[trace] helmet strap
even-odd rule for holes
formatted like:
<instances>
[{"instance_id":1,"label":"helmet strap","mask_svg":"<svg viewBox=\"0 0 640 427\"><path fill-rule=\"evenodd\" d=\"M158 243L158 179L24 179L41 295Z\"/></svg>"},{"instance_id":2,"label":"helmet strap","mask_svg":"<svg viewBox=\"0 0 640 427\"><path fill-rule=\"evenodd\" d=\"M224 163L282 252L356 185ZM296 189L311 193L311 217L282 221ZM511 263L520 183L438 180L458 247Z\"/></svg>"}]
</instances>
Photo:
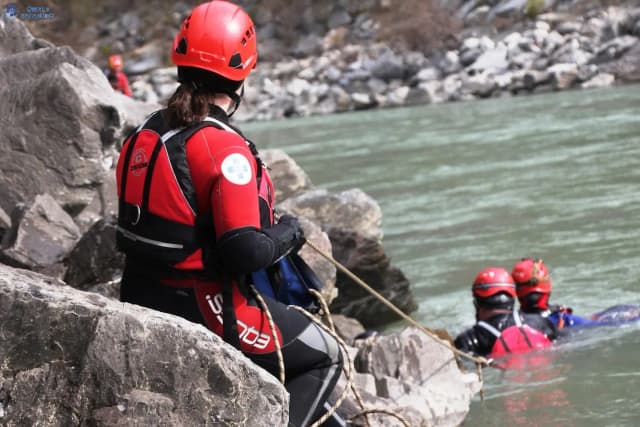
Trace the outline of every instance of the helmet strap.
<instances>
[{"instance_id":1,"label":"helmet strap","mask_svg":"<svg viewBox=\"0 0 640 427\"><path fill-rule=\"evenodd\" d=\"M227 116L230 117L236 112L240 105L242 100L242 98L244 95L244 84L242 84L240 94L239 94L235 92L228 91L230 92L225 92L232 100L234 103L234 105L230 112L227 113Z\"/></svg>"}]
</instances>

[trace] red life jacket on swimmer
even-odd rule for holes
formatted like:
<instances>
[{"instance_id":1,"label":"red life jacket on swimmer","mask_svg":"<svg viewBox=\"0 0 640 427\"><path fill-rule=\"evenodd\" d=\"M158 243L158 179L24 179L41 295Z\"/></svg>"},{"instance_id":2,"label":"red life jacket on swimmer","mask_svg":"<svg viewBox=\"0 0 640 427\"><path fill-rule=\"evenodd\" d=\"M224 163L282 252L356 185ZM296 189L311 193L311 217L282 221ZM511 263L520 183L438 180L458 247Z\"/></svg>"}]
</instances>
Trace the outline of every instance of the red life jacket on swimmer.
<instances>
[{"instance_id":1,"label":"red life jacket on swimmer","mask_svg":"<svg viewBox=\"0 0 640 427\"><path fill-rule=\"evenodd\" d=\"M497 358L505 356L509 354L522 353L537 349L549 347L552 343L546 335L539 331L523 323L518 313L514 311L513 316L515 324L506 328L501 332L489 324L481 320L476 324L495 336L496 340L489 355L492 358Z\"/></svg>"},{"instance_id":2,"label":"red life jacket on swimmer","mask_svg":"<svg viewBox=\"0 0 640 427\"><path fill-rule=\"evenodd\" d=\"M215 237L212 219L208 214L206 218L198 216L195 191L187 162L185 142L196 132L205 127L210 126L236 133L234 129L216 119L211 118L183 129L169 129L162 118L161 112L155 112L124 143L117 168L119 207L117 230L117 248L138 262L156 265L172 266L182 261L199 249L202 251L202 263L206 266L214 247ZM257 164L257 183L260 190L262 174L262 163L257 156L257 152L247 140Z\"/></svg>"}]
</instances>

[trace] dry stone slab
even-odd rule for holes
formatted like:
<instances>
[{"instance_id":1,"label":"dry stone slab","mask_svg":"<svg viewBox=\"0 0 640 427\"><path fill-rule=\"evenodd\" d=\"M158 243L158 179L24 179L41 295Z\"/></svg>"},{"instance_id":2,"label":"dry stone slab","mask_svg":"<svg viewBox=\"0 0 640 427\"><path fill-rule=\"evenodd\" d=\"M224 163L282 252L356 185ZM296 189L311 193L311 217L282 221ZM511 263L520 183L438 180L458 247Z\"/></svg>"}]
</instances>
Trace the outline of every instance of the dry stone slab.
<instances>
[{"instance_id":1,"label":"dry stone slab","mask_svg":"<svg viewBox=\"0 0 640 427\"><path fill-rule=\"evenodd\" d=\"M245 426L285 426L288 419L288 393L275 378L257 366L206 328L175 316L111 300L96 294L79 291L39 274L0 265L0 328L3 343L0 347L0 425L38 425L47 419L47 425L162 426L201 426L208 425Z\"/></svg>"},{"instance_id":2,"label":"dry stone slab","mask_svg":"<svg viewBox=\"0 0 640 427\"><path fill-rule=\"evenodd\" d=\"M81 236L80 230L69 215L62 208L50 194L37 195L31 207L18 206L12 214L12 229L3 237L2 252L2 257L4 261L20 267L34 268L51 266L62 261L73 248Z\"/></svg>"}]
</instances>

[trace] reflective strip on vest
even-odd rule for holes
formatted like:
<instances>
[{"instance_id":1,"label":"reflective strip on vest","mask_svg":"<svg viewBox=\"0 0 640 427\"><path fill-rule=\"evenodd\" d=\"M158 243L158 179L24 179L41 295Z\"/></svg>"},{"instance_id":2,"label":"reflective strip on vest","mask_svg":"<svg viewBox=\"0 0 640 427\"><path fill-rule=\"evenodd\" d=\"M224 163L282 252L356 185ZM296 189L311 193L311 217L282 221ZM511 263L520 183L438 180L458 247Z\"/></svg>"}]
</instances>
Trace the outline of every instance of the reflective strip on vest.
<instances>
[{"instance_id":1,"label":"reflective strip on vest","mask_svg":"<svg viewBox=\"0 0 640 427\"><path fill-rule=\"evenodd\" d=\"M220 127L226 131L231 132L237 135L238 135L237 131L232 128L219 120L212 117L207 116L203 121L207 121L215 123Z\"/></svg>"},{"instance_id":2,"label":"reflective strip on vest","mask_svg":"<svg viewBox=\"0 0 640 427\"><path fill-rule=\"evenodd\" d=\"M141 242L160 247L171 249L183 249L184 245L181 244L164 242L151 239L144 237L125 229L119 226L116 226L117 230L118 231L123 234L123 236L131 240L136 241L141 241Z\"/></svg>"},{"instance_id":3,"label":"reflective strip on vest","mask_svg":"<svg viewBox=\"0 0 640 427\"><path fill-rule=\"evenodd\" d=\"M521 327L522 325L521 319L517 312L514 309L513 315L515 323L516 326Z\"/></svg>"},{"instance_id":4,"label":"reflective strip on vest","mask_svg":"<svg viewBox=\"0 0 640 427\"><path fill-rule=\"evenodd\" d=\"M477 324L481 327L488 331L493 335L499 338L502 334L501 332L491 325L483 321L479 321ZM519 328L523 326L520 317L516 311L514 311L513 316L515 324Z\"/></svg>"},{"instance_id":5,"label":"reflective strip on vest","mask_svg":"<svg viewBox=\"0 0 640 427\"><path fill-rule=\"evenodd\" d=\"M492 334L498 338L501 336L501 332L499 331L494 327L487 323L483 321L479 321L477 324L481 327L488 331Z\"/></svg>"}]
</instances>

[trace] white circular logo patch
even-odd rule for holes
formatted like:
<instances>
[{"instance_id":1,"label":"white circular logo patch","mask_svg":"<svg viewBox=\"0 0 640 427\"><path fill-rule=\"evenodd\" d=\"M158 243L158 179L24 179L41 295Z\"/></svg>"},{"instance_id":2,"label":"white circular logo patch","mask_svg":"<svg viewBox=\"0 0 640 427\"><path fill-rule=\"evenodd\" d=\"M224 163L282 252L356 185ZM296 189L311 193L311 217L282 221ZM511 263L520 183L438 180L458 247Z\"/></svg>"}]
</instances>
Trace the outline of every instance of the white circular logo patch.
<instances>
[{"instance_id":1,"label":"white circular logo patch","mask_svg":"<svg viewBox=\"0 0 640 427\"><path fill-rule=\"evenodd\" d=\"M221 164L222 175L229 181L234 184L240 185L244 185L250 182L252 175L251 167L247 158L239 153L233 153L226 157Z\"/></svg>"}]
</instances>

